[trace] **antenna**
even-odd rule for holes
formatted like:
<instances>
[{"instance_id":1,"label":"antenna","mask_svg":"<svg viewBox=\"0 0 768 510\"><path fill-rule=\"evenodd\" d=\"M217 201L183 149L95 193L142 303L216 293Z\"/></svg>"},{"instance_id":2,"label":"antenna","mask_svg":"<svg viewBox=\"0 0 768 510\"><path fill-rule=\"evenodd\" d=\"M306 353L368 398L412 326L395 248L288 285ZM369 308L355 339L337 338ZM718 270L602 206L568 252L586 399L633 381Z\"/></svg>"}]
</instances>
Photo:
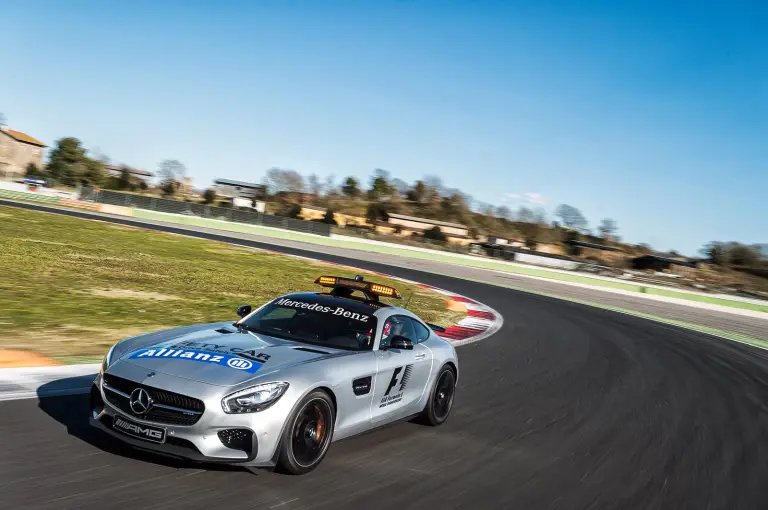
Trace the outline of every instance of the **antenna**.
<instances>
[{"instance_id":1,"label":"antenna","mask_svg":"<svg viewBox=\"0 0 768 510\"><path fill-rule=\"evenodd\" d=\"M409 303L414 294L414 292L412 291L406 302L403 307L405 309L407 309Z\"/></svg>"}]
</instances>

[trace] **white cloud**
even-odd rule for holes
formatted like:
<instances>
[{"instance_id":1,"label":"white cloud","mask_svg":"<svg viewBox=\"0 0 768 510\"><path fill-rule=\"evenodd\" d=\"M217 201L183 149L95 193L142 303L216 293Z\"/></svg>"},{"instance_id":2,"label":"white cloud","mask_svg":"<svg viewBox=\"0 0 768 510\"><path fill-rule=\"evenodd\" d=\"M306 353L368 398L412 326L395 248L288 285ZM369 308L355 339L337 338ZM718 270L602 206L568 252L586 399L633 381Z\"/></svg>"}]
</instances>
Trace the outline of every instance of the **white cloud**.
<instances>
[{"instance_id":1,"label":"white cloud","mask_svg":"<svg viewBox=\"0 0 768 510\"><path fill-rule=\"evenodd\" d=\"M546 204L547 202L546 198L539 193L531 192L527 192L523 193L505 193L506 200L513 201L518 201L529 204L542 205Z\"/></svg>"}]
</instances>

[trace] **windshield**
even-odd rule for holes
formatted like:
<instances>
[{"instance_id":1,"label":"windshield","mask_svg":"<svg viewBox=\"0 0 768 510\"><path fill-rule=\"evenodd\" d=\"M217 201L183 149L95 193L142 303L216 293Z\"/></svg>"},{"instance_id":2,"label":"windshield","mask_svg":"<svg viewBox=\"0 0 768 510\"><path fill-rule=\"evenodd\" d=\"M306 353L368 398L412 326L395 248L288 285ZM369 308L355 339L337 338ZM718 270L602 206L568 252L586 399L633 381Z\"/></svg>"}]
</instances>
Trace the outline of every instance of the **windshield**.
<instances>
[{"instance_id":1,"label":"windshield","mask_svg":"<svg viewBox=\"0 0 768 510\"><path fill-rule=\"evenodd\" d=\"M267 305L239 324L251 331L308 344L346 350L372 350L372 339L376 324L376 319L367 308L353 302L347 307L334 300L330 302L322 299L293 299L281 298Z\"/></svg>"}]
</instances>

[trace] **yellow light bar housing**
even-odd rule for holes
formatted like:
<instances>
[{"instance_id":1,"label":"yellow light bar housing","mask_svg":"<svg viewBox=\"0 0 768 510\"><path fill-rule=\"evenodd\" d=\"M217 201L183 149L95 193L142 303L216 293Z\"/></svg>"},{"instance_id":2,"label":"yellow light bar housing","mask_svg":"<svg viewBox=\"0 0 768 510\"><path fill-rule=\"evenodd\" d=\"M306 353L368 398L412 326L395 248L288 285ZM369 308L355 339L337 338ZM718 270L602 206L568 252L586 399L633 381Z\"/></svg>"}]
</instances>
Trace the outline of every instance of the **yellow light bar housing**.
<instances>
[{"instance_id":1,"label":"yellow light bar housing","mask_svg":"<svg viewBox=\"0 0 768 510\"><path fill-rule=\"evenodd\" d=\"M355 279L335 276L321 276L316 279L315 283L324 287L337 288L344 288L358 290L370 296L378 296L398 299L402 299L402 296L398 290L393 287L376 283L366 282L360 276Z\"/></svg>"}]
</instances>

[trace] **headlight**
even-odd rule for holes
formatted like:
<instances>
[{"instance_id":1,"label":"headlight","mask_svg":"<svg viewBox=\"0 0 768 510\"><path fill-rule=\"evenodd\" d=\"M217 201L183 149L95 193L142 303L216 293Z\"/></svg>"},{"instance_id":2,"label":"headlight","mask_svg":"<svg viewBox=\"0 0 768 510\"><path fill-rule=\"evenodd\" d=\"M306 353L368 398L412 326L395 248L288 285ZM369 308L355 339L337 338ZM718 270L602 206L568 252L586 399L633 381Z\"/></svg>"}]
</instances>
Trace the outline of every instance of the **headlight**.
<instances>
[{"instance_id":1,"label":"headlight","mask_svg":"<svg viewBox=\"0 0 768 510\"><path fill-rule=\"evenodd\" d=\"M112 359L112 355L115 348L116 344L109 349L102 362L100 373L104 373L109 367L111 363Z\"/></svg>"},{"instance_id":2,"label":"headlight","mask_svg":"<svg viewBox=\"0 0 768 510\"><path fill-rule=\"evenodd\" d=\"M256 412L265 409L275 403L285 392L289 385L287 382L276 382L263 384L242 390L231 394L225 397L222 401L222 407L225 413L230 414Z\"/></svg>"}]
</instances>

